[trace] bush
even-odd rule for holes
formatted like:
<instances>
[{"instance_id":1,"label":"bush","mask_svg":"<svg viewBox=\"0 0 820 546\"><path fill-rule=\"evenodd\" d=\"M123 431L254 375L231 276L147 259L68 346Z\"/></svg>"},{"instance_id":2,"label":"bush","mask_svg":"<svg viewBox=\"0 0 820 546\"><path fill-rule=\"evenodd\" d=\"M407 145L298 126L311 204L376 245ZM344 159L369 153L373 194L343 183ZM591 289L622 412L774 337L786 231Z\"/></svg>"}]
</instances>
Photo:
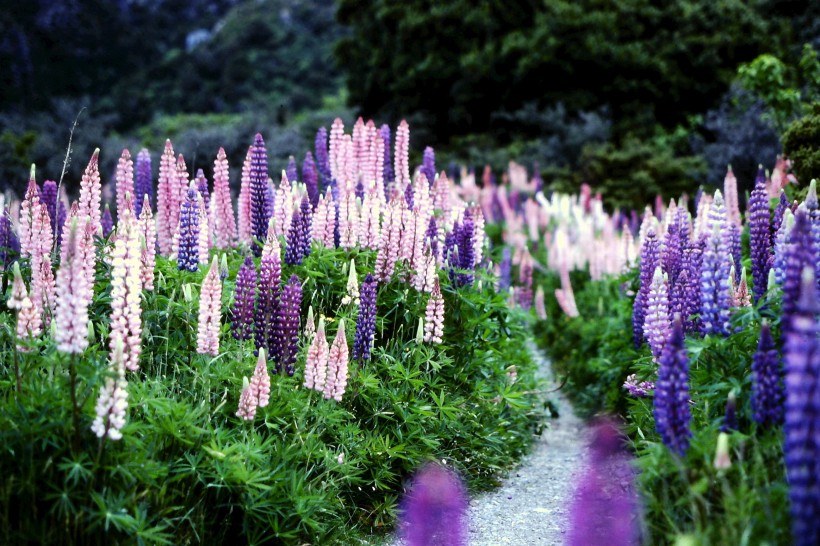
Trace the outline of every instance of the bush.
<instances>
[{"instance_id":1,"label":"bush","mask_svg":"<svg viewBox=\"0 0 820 546\"><path fill-rule=\"evenodd\" d=\"M800 182L807 183L814 178L820 178L820 103L815 103L807 115L793 122L787 129L783 136L784 154L791 159L793 171Z\"/></svg>"}]
</instances>

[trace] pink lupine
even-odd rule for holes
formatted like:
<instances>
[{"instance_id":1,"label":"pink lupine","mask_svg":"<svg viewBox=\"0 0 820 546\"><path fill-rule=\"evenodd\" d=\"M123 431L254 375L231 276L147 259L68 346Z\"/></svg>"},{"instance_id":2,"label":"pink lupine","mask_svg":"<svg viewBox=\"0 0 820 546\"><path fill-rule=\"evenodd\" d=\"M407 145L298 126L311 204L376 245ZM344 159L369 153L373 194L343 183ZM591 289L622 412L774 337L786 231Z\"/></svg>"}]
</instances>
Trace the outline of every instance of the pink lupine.
<instances>
[{"instance_id":1,"label":"pink lupine","mask_svg":"<svg viewBox=\"0 0 820 546\"><path fill-rule=\"evenodd\" d=\"M154 274L156 255L156 228L152 212L150 206L150 198L146 193L138 221L140 234L141 257L140 260L141 263L140 274L143 289L151 291L154 287Z\"/></svg>"},{"instance_id":2,"label":"pink lupine","mask_svg":"<svg viewBox=\"0 0 820 546\"><path fill-rule=\"evenodd\" d=\"M209 251L211 243L208 213L201 195L198 195L198 206L199 230L197 240L198 258L199 264L207 264L209 257Z\"/></svg>"},{"instance_id":3,"label":"pink lupine","mask_svg":"<svg viewBox=\"0 0 820 546\"><path fill-rule=\"evenodd\" d=\"M187 199L189 187L193 187L197 196L197 201L201 201L198 190L196 190L196 185L195 181L189 181L189 175L186 163L183 154L179 154L176 162L175 173L175 189L178 193L178 209L174 217L176 220L176 228L172 238L171 257L176 258L179 252L180 234L180 223L182 216L183 205ZM199 213L195 212L196 219L199 219ZM198 211L198 207L194 210Z\"/></svg>"},{"instance_id":4,"label":"pink lupine","mask_svg":"<svg viewBox=\"0 0 820 546\"><path fill-rule=\"evenodd\" d=\"M437 266L435 257L432 253L429 243L425 245L425 249L419 262L418 268L414 270L411 279L411 285L420 292L431 292L433 288L433 284L436 277Z\"/></svg>"},{"instance_id":5,"label":"pink lupine","mask_svg":"<svg viewBox=\"0 0 820 546\"><path fill-rule=\"evenodd\" d=\"M396 186L401 188L410 183L409 156L409 126L405 120L402 120L396 131L394 162L394 172L396 180Z\"/></svg>"},{"instance_id":6,"label":"pink lupine","mask_svg":"<svg viewBox=\"0 0 820 546\"><path fill-rule=\"evenodd\" d=\"M71 221L68 232L68 237L64 239L61 248L61 259L56 281L57 297L54 319L56 328L54 335L58 350L69 353L81 353L88 347L88 308L93 295L84 272L80 246L81 230L85 231L85 224L78 226L78 220L75 216Z\"/></svg>"},{"instance_id":7,"label":"pink lupine","mask_svg":"<svg viewBox=\"0 0 820 546\"><path fill-rule=\"evenodd\" d=\"M240 397L237 410L236 415L247 421L252 421L255 417L258 401L256 394L257 389L251 385L247 378L248 377L243 377L243 388ZM260 358L264 353L264 349L260 349Z\"/></svg>"},{"instance_id":8,"label":"pink lupine","mask_svg":"<svg viewBox=\"0 0 820 546\"><path fill-rule=\"evenodd\" d=\"M24 300L28 298L28 293L19 266L19 261L15 261L13 267L13 278L10 299L5 303L9 309L22 309L24 304Z\"/></svg>"},{"instance_id":9,"label":"pink lupine","mask_svg":"<svg viewBox=\"0 0 820 546\"><path fill-rule=\"evenodd\" d=\"M130 153L128 149L124 149L118 163L116 171L116 189L117 213L119 216L125 205L125 195L127 193L134 197L134 168Z\"/></svg>"},{"instance_id":10,"label":"pink lupine","mask_svg":"<svg viewBox=\"0 0 820 546\"><path fill-rule=\"evenodd\" d=\"M435 182L433 190L433 208L441 211L444 217L448 217L451 211L450 182L445 172L443 170Z\"/></svg>"},{"instance_id":11,"label":"pink lupine","mask_svg":"<svg viewBox=\"0 0 820 546\"><path fill-rule=\"evenodd\" d=\"M266 407L269 403L271 388L271 380L267 365L267 359L265 356L264 347L260 351L254 373L250 381L250 386L254 391L257 402L257 407Z\"/></svg>"},{"instance_id":12,"label":"pink lupine","mask_svg":"<svg viewBox=\"0 0 820 546\"><path fill-rule=\"evenodd\" d=\"M232 205L229 181L229 170L227 158L224 148L220 148L214 163L214 194L211 201L212 215L210 226L215 240L215 246L223 250L233 245L237 237L237 228Z\"/></svg>"},{"instance_id":13,"label":"pink lupine","mask_svg":"<svg viewBox=\"0 0 820 546\"><path fill-rule=\"evenodd\" d=\"M394 227L395 220L400 223L400 219L394 220L399 213L394 201L392 201L387 206L384 212L384 217L382 227L382 238L380 247L377 255L375 267L375 276L381 282L386 282L391 278L394 270L395 261L392 257L395 251L399 241L395 238L397 233Z\"/></svg>"},{"instance_id":14,"label":"pink lupine","mask_svg":"<svg viewBox=\"0 0 820 546\"><path fill-rule=\"evenodd\" d=\"M751 307L751 294L749 290L747 281L746 270L743 268L740 281L737 287L732 289L732 307ZM733 283L734 275L733 270L730 274L730 282Z\"/></svg>"},{"instance_id":15,"label":"pink lupine","mask_svg":"<svg viewBox=\"0 0 820 546\"><path fill-rule=\"evenodd\" d=\"M166 140L165 148L160 160L157 194L157 235L160 253L165 256L171 256L173 245L173 238L179 222L179 210L181 203L180 197L177 187L177 179L175 154L170 140Z\"/></svg>"},{"instance_id":16,"label":"pink lupine","mask_svg":"<svg viewBox=\"0 0 820 546\"><path fill-rule=\"evenodd\" d=\"M545 304L545 294L542 286L540 284L536 289L534 301L534 306L536 313L537 317L542 320L547 320L547 314Z\"/></svg>"},{"instance_id":17,"label":"pink lupine","mask_svg":"<svg viewBox=\"0 0 820 546\"><path fill-rule=\"evenodd\" d=\"M55 280L51 265L50 251L53 241L53 235L48 211L41 203L37 203L31 228L31 268L32 272L31 285L31 299L34 306L42 315L44 328L49 325L55 303Z\"/></svg>"},{"instance_id":18,"label":"pink lupine","mask_svg":"<svg viewBox=\"0 0 820 546\"><path fill-rule=\"evenodd\" d=\"M365 194L362 204L362 208L359 226L359 242L361 247L373 250L378 250L381 238L381 231L379 221L381 210L381 205L379 197L376 192Z\"/></svg>"},{"instance_id":19,"label":"pink lupine","mask_svg":"<svg viewBox=\"0 0 820 546\"><path fill-rule=\"evenodd\" d=\"M215 256L203 281L200 294L197 337L197 353L202 354L219 355L219 335L221 320L221 309L222 285L219 275L218 258Z\"/></svg>"},{"instance_id":20,"label":"pink lupine","mask_svg":"<svg viewBox=\"0 0 820 546\"><path fill-rule=\"evenodd\" d=\"M347 343L344 322L341 318L335 339L329 351L328 362L328 370L323 392L324 399L332 398L340 402L347 386L349 353Z\"/></svg>"},{"instance_id":21,"label":"pink lupine","mask_svg":"<svg viewBox=\"0 0 820 546\"><path fill-rule=\"evenodd\" d=\"M279 187L276 191L275 197L274 216L274 229L277 236L286 236L288 229L291 224L293 212L292 188L285 171L282 171L281 179Z\"/></svg>"},{"instance_id":22,"label":"pink lupine","mask_svg":"<svg viewBox=\"0 0 820 546\"><path fill-rule=\"evenodd\" d=\"M253 145L248 150L242 167L240 189L238 201L238 235L240 243L250 244L251 240L251 191L250 168Z\"/></svg>"},{"instance_id":23,"label":"pink lupine","mask_svg":"<svg viewBox=\"0 0 820 546\"><path fill-rule=\"evenodd\" d=\"M424 325L424 341L438 344L442 342L444 322L444 302L438 278L436 278L433 284L433 288L427 303Z\"/></svg>"},{"instance_id":24,"label":"pink lupine","mask_svg":"<svg viewBox=\"0 0 820 546\"><path fill-rule=\"evenodd\" d=\"M338 167L337 163L338 163L341 144L344 134L344 126L341 118L336 118L331 127L329 139L329 159L332 178L341 183L341 173L337 172ZM324 181L326 187L330 181Z\"/></svg>"},{"instance_id":25,"label":"pink lupine","mask_svg":"<svg viewBox=\"0 0 820 546\"><path fill-rule=\"evenodd\" d=\"M109 336L112 362L114 360L118 344L121 343L123 348L123 364L126 369L132 371L139 369L139 358L142 327L141 316L141 291L142 287L141 264L140 231L132 212L133 205L124 209L118 220L117 229L117 237L112 254L111 283L111 323Z\"/></svg>"},{"instance_id":26,"label":"pink lupine","mask_svg":"<svg viewBox=\"0 0 820 546\"><path fill-rule=\"evenodd\" d=\"M555 289L556 300L561 308L567 316L574 318L579 316L579 313L574 296L574 292L571 285L568 266L566 262L562 262L559 273L562 286L560 289Z\"/></svg>"},{"instance_id":27,"label":"pink lupine","mask_svg":"<svg viewBox=\"0 0 820 546\"><path fill-rule=\"evenodd\" d=\"M737 184L737 180L732 170L731 165L729 165L727 171L724 182L724 195L725 203L728 219L728 221L740 226L741 224L741 215L739 205Z\"/></svg>"},{"instance_id":28,"label":"pink lupine","mask_svg":"<svg viewBox=\"0 0 820 546\"><path fill-rule=\"evenodd\" d=\"M358 244L358 230L360 221L357 203L357 199L354 193L349 193L341 202L339 213L339 219L340 247L350 249L355 248Z\"/></svg>"},{"instance_id":29,"label":"pink lupine","mask_svg":"<svg viewBox=\"0 0 820 546\"><path fill-rule=\"evenodd\" d=\"M125 378L125 364L127 357L124 352L123 339L117 338L114 342L109 371L110 376L105 378L105 384L101 387L96 406L96 417L90 429L100 438L106 437L115 441L122 438L122 429L125 425L128 403L127 382Z\"/></svg>"},{"instance_id":30,"label":"pink lupine","mask_svg":"<svg viewBox=\"0 0 820 546\"><path fill-rule=\"evenodd\" d=\"M325 387L328 371L329 345L326 338L324 317L320 317L318 327L307 353L305 370L304 387L310 389L314 389L323 393Z\"/></svg>"},{"instance_id":31,"label":"pink lupine","mask_svg":"<svg viewBox=\"0 0 820 546\"><path fill-rule=\"evenodd\" d=\"M32 227L39 212L40 205L39 190L35 178L35 167L32 163L29 180L24 199L20 205L19 218L19 232L20 254L23 258L31 255L34 242L32 239Z\"/></svg>"},{"instance_id":32,"label":"pink lupine","mask_svg":"<svg viewBox=\"0 0 820 546\"><path fill-rule=\"evenodd\" d=\"M19 262L15 260L14 267L14 278L11 297L7 304L10 309L14 309L18 310L16 331L18 339L33 338L39 336L42 332L42 324L41 313L34 306L29 296L25 286L19 266ZM22 349L18 344L18 349Z\"/></svg>"},{"instance_id":33,"label":"pink lupine","mask_svg":"<svg viewBox=\"0 0 820 546\"><path fill-rule=\"evenodd\" d=\"M80 188L79 201L79 214L81 218L88 216L95 233L101 233L101 183L98 163L100 150L97 148L93 153L91 158L82 176Z\"/></svg>"}]
</instances>

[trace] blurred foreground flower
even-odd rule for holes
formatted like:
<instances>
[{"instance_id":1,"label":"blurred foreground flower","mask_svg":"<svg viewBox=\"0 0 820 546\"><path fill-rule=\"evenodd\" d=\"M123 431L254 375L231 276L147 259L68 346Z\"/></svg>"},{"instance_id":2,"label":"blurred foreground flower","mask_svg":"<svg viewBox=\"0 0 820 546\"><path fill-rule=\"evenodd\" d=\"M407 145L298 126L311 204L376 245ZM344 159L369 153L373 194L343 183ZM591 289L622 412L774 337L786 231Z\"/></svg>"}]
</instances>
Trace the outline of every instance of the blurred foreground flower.
<instances>
[{"instance_id":1,"label":"blurred foreground flower","mask_svg":"<svg viewBox=\"0 0 820 546\"><path fill-rule=\"evenodd\" d=\"M467 501L465 489L457 475L451 471L435 463L430 463L422 467L417 473L401 507L401 533L408 546L466 546L466 517Z\"/></svg>"}]
</instances>

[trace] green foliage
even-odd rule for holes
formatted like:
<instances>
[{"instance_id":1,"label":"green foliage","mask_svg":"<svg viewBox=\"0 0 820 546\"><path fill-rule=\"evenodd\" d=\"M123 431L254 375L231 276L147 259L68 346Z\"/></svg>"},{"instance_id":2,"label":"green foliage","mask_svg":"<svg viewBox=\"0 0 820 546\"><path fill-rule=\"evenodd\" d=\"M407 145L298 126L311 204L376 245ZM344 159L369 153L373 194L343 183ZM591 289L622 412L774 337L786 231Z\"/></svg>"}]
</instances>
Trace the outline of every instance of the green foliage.
<instances>
[{"instance_id":1,"label":"green foliage","mask_svg":"<svg viewBox=\"0 0 820 546\"><path fill-rule=\"evenodd\" d=\"M815 103L807 115L793 122L783 135L784 154L791 159L793 169L799 181L807 182L815 178L820 178L820 103Z\"/></svg>"},{"instance_id":2,"label":"green foliage","mask_svg":"<svg viewBox=\"0 0 820 546\"><path fill-rule=\"evenodd\" d=\"M441 279L445 302L445 342L441 345L419 344L415 338L417 319L423 316L427 298L396 279L379 287L376 337L373 361L350 364L350 383L341 404L301 386L308 340L301 337L295 376L273 375L270 403L249 423L235 416L243 378L254 369L253 343L233 341L225 316L232 299L235 275L244 256L233 250L229 254L230 275L223 285L223 323L218 357L195 354L198 289L206 272L179 272L175 263L159 257L154 291L144 293L141 370L129 376L128 420L121 442L100 441L90 431L96 397L107 373L109 294L106 266L99 265L91 314L95 332L90 347L78 358L58 353L50 338L33 341L29 352L1 351L0 366L0 539L3 543L54 542L170 544L246 542L254 544L352 544L360 536L391 527L404 481L420 463L434 458L461 471L473 490L488 488L527 448L540 424L533 363L525 345L527 321L517 311L510 311L487 278L474 288L453 289L444 274ZM349 341L354 338L356 307L342 304L347 277L345 266L355 256L360 275L373 268L375 253L315 248L302 266L284 266L283 279L296 272L303 281L303 318L309 305L327 317L330 337L344 317ZM3 349L13 348L14 316L6 310L0 314ZM13 369L15 361L21 365L23 386L17 393ZM77 407L71 405L71 377L76 377ZM506 371L512 363L517 366L518 380L511 383Z\"/></svg>"}]
</instances>

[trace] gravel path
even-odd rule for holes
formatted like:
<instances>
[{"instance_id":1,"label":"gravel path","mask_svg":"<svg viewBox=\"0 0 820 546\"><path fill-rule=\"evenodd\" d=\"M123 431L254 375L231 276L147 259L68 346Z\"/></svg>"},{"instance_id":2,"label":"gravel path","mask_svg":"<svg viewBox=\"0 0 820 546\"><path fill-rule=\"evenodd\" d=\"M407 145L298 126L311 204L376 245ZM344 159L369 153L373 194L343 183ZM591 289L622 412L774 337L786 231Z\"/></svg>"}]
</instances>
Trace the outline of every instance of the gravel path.
<instances>
[{"instance_id":1,"label":"gravel path","mask_svg":"<svg viewBox=\"0 0 820 546\"><path fill-rule=\"evenodd\" d=\"M558 408L560 418L548 420L548 426L534 445L532 453L522 460L520 466L504 479L500 488L472 499L469 511L469 546L500 546L504 545L527 546L548 546L564 544L568 529L568 520L574 487L585 459L585 424L574 413L569 402L560 391L548 396ZM554 384L549 363L533 344L532 349L540 364L540 376L548 378L550 386ZM394 539L389 546L401 546L401 540Z\"/></svg>"}]
</instances>

